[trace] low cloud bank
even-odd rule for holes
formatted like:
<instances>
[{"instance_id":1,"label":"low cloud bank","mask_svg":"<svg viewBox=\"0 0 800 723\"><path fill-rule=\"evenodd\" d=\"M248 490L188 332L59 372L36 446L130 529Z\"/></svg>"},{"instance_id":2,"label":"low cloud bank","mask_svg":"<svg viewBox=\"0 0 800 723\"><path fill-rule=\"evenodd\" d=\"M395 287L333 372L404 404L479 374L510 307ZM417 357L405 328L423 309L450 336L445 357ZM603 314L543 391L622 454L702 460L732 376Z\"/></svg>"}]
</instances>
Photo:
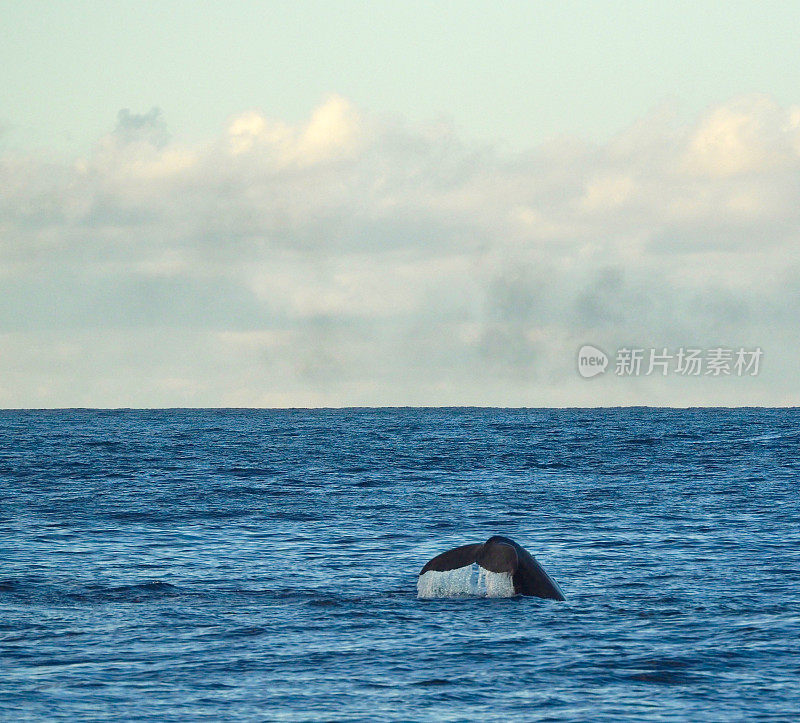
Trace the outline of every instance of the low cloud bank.
<instances>
[{"instance_id":1,"label":"low cloud bank","mask_svg":"<svg viewBox=\"0 0 800 723\"><path fill-rule=\"evenodd\" d=\"M800 341L800 107L782 108L766 97L744 97L712 109L687 127L660 113L641 120L602 146L562 138L515 156L464 143L446 126L415 127L374 118L334 95L317 108L306 123L293 127L254 110L232 118L219 137L191 147L170 134L160 112L120 111L116 128L99 140L90 156L66 163L0 150L0 406L86 406L433 404L560 405L640 404L798 404L800 383L793 364ZM762 346L764 367L758 377L743 379L616 378L612 373L587 381L576 374L575 353L584 342L612 351L617 347Z\"/></svg>"}]
</instances>

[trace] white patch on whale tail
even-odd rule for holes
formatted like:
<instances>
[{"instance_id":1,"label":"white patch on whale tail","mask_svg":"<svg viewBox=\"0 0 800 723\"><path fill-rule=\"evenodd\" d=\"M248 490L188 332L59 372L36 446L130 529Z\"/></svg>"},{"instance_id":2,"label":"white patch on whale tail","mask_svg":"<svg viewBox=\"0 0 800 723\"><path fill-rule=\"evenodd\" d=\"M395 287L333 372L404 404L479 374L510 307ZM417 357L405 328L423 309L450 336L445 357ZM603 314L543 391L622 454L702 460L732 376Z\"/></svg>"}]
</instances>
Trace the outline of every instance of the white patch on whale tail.
<instances>
[{"instance_id":1,"label":"white patch on whale tail","mask_svg":"<svg viewBox=\"0 0 800 723\"><path fill-rule=\"evenodd\" d=\"M417 584L418 598L479 597L502 598L515 596L512 576L507 573L496 573L485 570L474 563L467 566L446 571L436 571L430 570L419 576Z\"/></svg>"}]
</instances>

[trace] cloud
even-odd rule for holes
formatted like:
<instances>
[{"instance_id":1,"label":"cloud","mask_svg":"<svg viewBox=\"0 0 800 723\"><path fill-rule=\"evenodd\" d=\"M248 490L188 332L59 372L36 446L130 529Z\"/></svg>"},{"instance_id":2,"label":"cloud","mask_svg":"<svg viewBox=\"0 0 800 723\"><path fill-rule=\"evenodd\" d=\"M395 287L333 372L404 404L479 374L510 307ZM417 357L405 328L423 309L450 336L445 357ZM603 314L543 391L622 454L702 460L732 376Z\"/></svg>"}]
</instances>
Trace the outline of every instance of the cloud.
<instances>
[{"instance_id":1,"label":"cloud","mask_svg":"<svg viewBox=\"0 0 800 723\"><path fill-rule=\"evenodd\" d=\"M748 97L714 109L705 116L691 134L686 160L689 168L699 173L719 177L731 176L750 172L767 171L784 166L790 166L800 147L800 118L796 109L786 112L767 97Z\"/></svg>"},{"instance_id":2,"label":"cloud","mask_svg":"<svg viewBox=\"0 0 800 723\"><path fill-rule=\"evenodd\" d=\"M345 156L354 150L360 135L361 118L351 104L341 96L332 96L314 111L309 121L300 128L293 128L283 123L272 121L259 112L252 111L236 116L229 122L227 130L228 146L234 156L248 155L255 156L264 164L283 167L289 166L302 167Z\"/></svg>"},{"instance_id":3,"label":"cloud","mask_svg":"<svg viewBox=\"0 0 800 723\"><path fill-rule=\"evenodd\" d=\"M120 110L117 117L117 125L113 133L114 140L123 145L132 144L149 144L161 150L169 141L169 135L160 109L154 107L149 112L142 114L131 113L129 109Z\"/></svg>"},{"instance_id":4,"label":"cloud","mask_svg":"<svg viewBox=\"0 0 800 723\"><path fill-rule=\"evenodd\" d=\"M10 151L0 151L0 380L0 405L141 404L433 404L786 403L800 399L798 375L787 373L798 347L800 108L783 108L762 95L734 99L684 126L661 114L636 123L602 146L561 139L513 156L462 142L451 127L415 127L367 115L339 96L331 96L302 123L293 126L254 110L232 117L218 137L192 146L170 136L158 108L142 114L121 110L115 126L86 157L63 163ZM602 346L763 345L769 370L748 386L734 380L688 386L677 380L582 380L573 369L574 352L583 342Z\"/></svg>"}]
</instances>

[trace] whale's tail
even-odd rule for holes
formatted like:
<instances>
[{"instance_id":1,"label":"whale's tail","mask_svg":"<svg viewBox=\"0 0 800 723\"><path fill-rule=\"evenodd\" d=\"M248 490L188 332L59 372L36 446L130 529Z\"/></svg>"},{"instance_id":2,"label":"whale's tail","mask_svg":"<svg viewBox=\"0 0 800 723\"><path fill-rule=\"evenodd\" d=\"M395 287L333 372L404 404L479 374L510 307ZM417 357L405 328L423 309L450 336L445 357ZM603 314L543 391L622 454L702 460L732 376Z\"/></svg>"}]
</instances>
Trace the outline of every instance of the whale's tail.
<instances>
[{"instance_id":1,"label":"whale's tail","mask_svg":"<svg viewBox=\"0 0 800 723\"><path fill-rule=\"evenodd\" d=\"M557 584L547 574L535 558L517 543L503 536L492 536L487 542L461 546L440 554L429 561L421 570L418 580L418 597L442 597L481 594L491 597L507 597L518 594L565 601L565 596ZM474 574L477 565L477 580Z\"/></svg>"}]
</instances>

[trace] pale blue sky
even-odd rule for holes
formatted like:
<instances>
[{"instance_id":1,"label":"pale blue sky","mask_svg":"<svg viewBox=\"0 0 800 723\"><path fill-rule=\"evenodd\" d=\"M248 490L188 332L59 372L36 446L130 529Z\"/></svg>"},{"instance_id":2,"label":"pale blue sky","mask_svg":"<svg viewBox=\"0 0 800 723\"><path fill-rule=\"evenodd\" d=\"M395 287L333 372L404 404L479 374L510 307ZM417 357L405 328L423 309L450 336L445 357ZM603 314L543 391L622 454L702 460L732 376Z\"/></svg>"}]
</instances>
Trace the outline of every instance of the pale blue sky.
<instances>
[{"instance_id":1,"label":"pale blue sky","mask_svg":"<svg viewBox=\"0 0 800 723\"><path fill-rule=\"evenodd\" d=\"M287 122L300 122L328 93L339 93L367 112L404 118L412 122L451 120L462 137L523 149L561 133L602 140L665 102L686 118L733 96L755 92L771 94L780 103L796 102L800 79L797 46L800 13L796 2L359 2L182 2L4 1L0 13L1 123L7 127L4 144L80 153L111 127L120 107L140 113L159 106L172 133L188 140L216 134L229 116L254 107Z\"/></svg>"},{"instance_id":2,"label":"pale blue sky","mask_svg":"<svg viewBox=\"0 0 800 723\"><path fill-rule=\"evenodd\" d=\"M800 404L796 358L800 343L800 65L797 61L798 2L371 2L0 2L0 407L79 406L509 405L528 406ZM752 377L579 377L575 353L585 343L613 352L619 348L763 348L762 372Z\"/></svg>"}]
</instances>

